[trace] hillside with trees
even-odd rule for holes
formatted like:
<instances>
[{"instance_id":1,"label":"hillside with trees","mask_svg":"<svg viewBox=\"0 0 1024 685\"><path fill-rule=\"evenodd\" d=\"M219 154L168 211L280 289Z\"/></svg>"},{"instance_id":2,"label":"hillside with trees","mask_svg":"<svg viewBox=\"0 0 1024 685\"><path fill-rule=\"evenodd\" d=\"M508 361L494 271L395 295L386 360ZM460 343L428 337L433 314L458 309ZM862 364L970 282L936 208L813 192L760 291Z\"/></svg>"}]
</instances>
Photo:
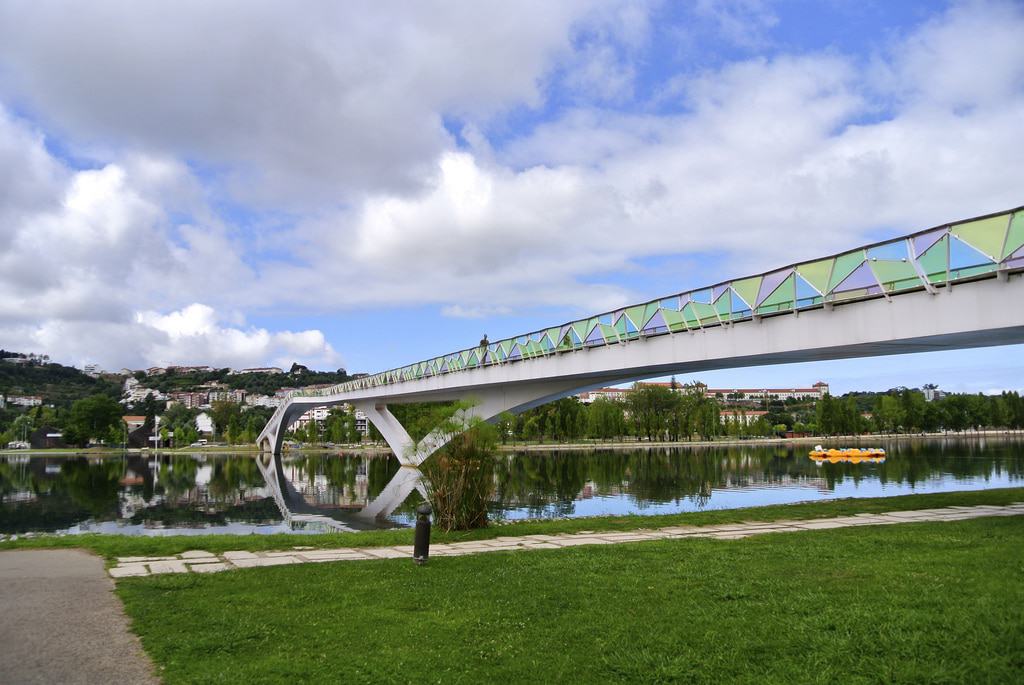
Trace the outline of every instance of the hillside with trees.
<instances>
[{"instance_id":1,"label":"hillside with trees","mask_svg":"<svg viewBox=\"0 0 1024 685\"><path fill-rule=\"evenodd\" d=\"M0 395L32 395L42 397L44 403L67 408L76 400L95 394L103 394L113 398L119 398L121 394L121 386L119 381L108 377L92 378L78 369L46 361L44 356L24 363L0 362ZM26 355L0 350L0 358L11 357L28 358Z\"/></svg>"}]
</instances>

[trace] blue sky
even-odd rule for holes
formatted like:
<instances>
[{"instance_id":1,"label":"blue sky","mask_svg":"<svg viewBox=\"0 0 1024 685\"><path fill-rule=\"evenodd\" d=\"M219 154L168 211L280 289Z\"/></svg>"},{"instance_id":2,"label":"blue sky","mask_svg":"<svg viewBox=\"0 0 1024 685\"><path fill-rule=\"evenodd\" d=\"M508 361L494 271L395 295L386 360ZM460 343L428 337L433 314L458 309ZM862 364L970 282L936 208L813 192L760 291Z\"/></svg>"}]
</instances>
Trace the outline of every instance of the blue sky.
<instances>
[{"instance_id":1,"label":"blue sky","mask_svg":"<svg viewBox=\"0 0 1024 685\"><path fill-rule=\"evenodd\" d=\"M3 348L47 353L66 363L136 368L169 363L253 366L298 361L322 368L375 371L465 347L486 333L493 339L848 248L869 241L1022 204L1018 152L1024 145L1024 7L1013 1L922 2L761 0L409 3L180 2L40 3L0 1L0 339ZM715 372L700 378L715 385L803 385L825 378L837 392L931 383L966 392L1024 388L1024 347Z\"/></svg>"}]
</instances>

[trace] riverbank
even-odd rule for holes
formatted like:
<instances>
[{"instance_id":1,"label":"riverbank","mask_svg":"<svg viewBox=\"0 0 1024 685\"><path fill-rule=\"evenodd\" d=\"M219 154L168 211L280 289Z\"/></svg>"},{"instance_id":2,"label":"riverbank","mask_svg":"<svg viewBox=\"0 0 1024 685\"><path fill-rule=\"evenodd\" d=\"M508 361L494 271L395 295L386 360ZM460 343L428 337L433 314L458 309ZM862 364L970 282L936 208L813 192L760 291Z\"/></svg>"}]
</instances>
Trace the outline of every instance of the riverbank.
<instances>
[{"instance_id":1,"label":"riverbank","mask_svg":"<svg viewBox=\"0 0 1024 685\"><path fill-rule=\"evenodd\" d=\"M548 451L594 449L680 448L693 447L722 447L766 445L815 445L820 444L828 446L849 445L876 445L882 442L905 441L927 439L979 439L1024 438L1024 430L984 430L982 431L915 433L874 434L794 437L790 438L764 437L716 439L703 441L649 441L643 440L621 441L589 441L569 443L519 442L499 445L500 451Z\"/></svg>"},{"instance_id":2,"label":"riverbank","mask_svg":"<svg viewBox=\"0 0 1024 685\"><path fill-rule=\"evenodd\" d=\"M609 516L567 519L517 521L475 530L446 533L435 530L430 538L433 543L449 543L492 539L501 536L550 535L563 533L628 531L684 525L696 526L748 522L766 522L782 520L809 520L818 518L959 506L1006 505L1024 501L1024 488L1004 488L988 490L923 494L875 498L855 498L817 502L651 516ZM228 551L288 551L298 547L321 549L348 547L386 547L412 544L414 531L409 528L311 535L207 535L193 536L173 535L154 537L88 534L59 536L55 535L17 536L0 541L0 549L85 548L112 562L119 557L145 557L174 555L196 550L218 554Z\"/></svg>"},{"instance_id":3,"label":"riverbank","mask_svg":"<svg viewBox=\"0 0 1024 685\"><path fill-rule=\"evenodd\" d=\"M981 430L983 431L875 434L794 437L790 438L764 437L716 439L703 441L651 441L641 440L619 441L604 441L592 440L568 443L556 442L515 442L497 445L497 450L504 452L531 451L561 451L607 449L612 450L652 448L723 447L778 445L876 445L883 442L942 439L979 439L1024 438L1024 430ZM256 446L248 444L160 449L143 449L59 448L30 450L0 450L0 456L86 456L107 457L128 454L226 454L259 453ZM377 456L391 453L390 448L383 444L369 443L326 447L285 448L285 454L336 453L357 453Z\"/></svg>"},{"instance_id":4,"label":"riverbank","mask_svg":"<svg viewBox=\"0 0 1024 685\"><path fill-rule=\"evenodd\" d=\"M167 684L194 682L878 682L1018 682L1024 645L1024 585L1020 581L1020 551L1024 538L1024 516L937 523L920 523L766 535L740 540L679 539L591 547L434 558L423 568L401 559L256 568L209 575L167 575L119 580L116 587L136 630Z\"/></svg>"}]
</instances>

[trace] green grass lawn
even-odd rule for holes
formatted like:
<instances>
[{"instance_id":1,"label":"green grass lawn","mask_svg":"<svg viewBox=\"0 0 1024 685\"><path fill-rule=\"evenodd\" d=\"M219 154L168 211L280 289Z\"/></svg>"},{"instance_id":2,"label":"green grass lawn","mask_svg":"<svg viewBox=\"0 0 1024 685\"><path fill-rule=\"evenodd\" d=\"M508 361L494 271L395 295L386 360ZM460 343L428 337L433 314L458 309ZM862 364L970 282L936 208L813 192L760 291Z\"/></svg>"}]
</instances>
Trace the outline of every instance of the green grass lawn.
<instances>
[{"instance_id":1,"label":"green grass lawn","mask_svg":"<svg viewBox=\"0 0 1024 685\"><path fill-rule=\"evenodd\" d=\"M612 516L570 519L525 521L470 531L446 533L433 531L432 542L452 542L494 538L500 536L569 533L583 531L616 531L682 525L704 525L750 521L822 518L855 514L933 508L952 506L1001 505L1024 501L1024 487L977 491L940 493L879 498L853 498L831 501L653 516ZM190 550L205 550L217 553L232 550L258 551L287 550L297 545L324 548L410 545L413 541L413 529L404 529L311 535L208 535L147 537L92 534L60 537L45 536L0 542L0 550L20 548L86 548L110 561L121 556L152 556L176 554Z\"/></svg>"},{"instance_id":2,"label":"green grass lawn","mask_svg":"<svg viewBox=\"0 0 1024 685\"><path fill-rule=\"evenodd\" d=\"M404 560L315 564L234 571L209 576L180 575L125 579L116 585L136 630L167 683L268 682L377 683L381 682L506 683L602 682L885 683L1011 683L1024 681L1024 516L767 535L736 541L693 539L433 559L423 568Z\"/></svg>"}]
</instances>

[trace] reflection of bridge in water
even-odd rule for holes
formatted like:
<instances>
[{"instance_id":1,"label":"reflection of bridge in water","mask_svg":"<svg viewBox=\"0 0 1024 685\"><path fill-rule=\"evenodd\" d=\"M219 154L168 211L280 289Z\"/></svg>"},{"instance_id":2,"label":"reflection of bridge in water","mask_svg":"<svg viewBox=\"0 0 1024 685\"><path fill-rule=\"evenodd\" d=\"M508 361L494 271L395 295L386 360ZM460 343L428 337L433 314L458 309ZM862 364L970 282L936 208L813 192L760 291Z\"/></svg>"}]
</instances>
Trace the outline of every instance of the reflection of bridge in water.
<instances>
[{"instance_id":1,"label":"reflection of bridge in water","mask_svg":"<svg viewBox=\"0 0 1024 685\"><path fill-rule=\"evenodd\" d=\"M414 467L401 467L379 494L364 504L339 505L333 502L324 504L317 497L311 503L302 490L309 491L301 482L297 484L294 471L291 479L286 477L283 456L264 453L257 457L257 462L272 497L280 510L285 523L294 530L323 531L352 531L378 527L416 490L426 499L426 492L422 480L422 473Z\"/></svg>"}]
</instances>

